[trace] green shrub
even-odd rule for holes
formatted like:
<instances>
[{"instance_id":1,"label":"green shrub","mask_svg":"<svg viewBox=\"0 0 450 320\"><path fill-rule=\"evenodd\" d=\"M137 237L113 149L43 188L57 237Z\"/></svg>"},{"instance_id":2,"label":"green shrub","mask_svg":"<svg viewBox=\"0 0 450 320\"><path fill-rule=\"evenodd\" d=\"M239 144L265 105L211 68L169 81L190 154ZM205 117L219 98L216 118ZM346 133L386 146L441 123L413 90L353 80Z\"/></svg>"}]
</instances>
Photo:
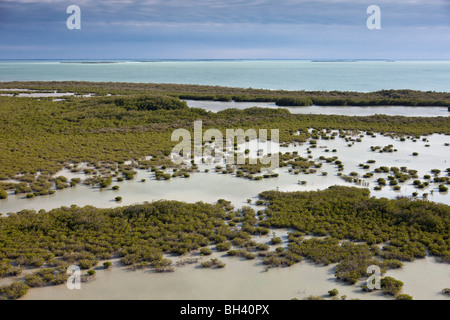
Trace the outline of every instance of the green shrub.
<instances>
[{"instance_id":1,"label":"green shrub","mask_svg":"<svg viewBox=\"0 0 450 320\"><path fill-rule=\"evenodd\" d=\"M383 291L387 294L394 296L398 295L401 291L404 284L402 282L391 277L386 277L382 279L381 280L381 287Z\"/></svg>"},{"instance_id":2,"label":"green shrub","mask_svg":"<svg viewBox=\"0 0 450 320\"><path fill-rule=\"evenodd\" d=\"M231 249L231 243L227 241L226 242L218 243L216 246L217 250L220 251L227 251Z\"/></svg>"},{"instance_id":3,"label":"green shrub","mask_svg":"<svg viewBox=\"0 0 450 320\"><path fill-rule=\"evenodd\" d=\"M279 237L273 237L271 240L271 244L274 245L282 243L282 239Z\"/></svg>"},{"instance_id":4,"label":"green shrub","mask_svg":"<svg viewBox=\"0 0 450 320\"><path fill-rule=\"evenodd\" d=\"M396 296L395 299L398 300L413 300L413 297L407 294L400 294Z\"/></svg>"},{"instance_id":5,"label":"green shrub","mask_svg":"<svg viewBox=\"0 0 450 320\"><path fill-rule=\"evenodd\" d=\"M40 276L35 274L33 274L25 276L25 282L28 286L32 288L35 287L41 287L46 285L46 281Z\"/></svg>"},{"instance_id":6,"label":"green shrub","mask_svg":"<svg viewBox=\"0 0 450 320\"><path fill-rule=\"evenodd\" d=\"M320 296L315 296L311 295L303 299L306 300L326 300Z\"/></svg>"},{"instance_id":7,"label":"green shrub","mask_svg":"<svg viewBox=\"0 0 450 320\"><path fill-rule=\"evenodd\" d=\"M269 248L269 245L261 243L260 243L254 248L258 251L265 251L269 250L270 246Z\"/></svg>"},{"instance_id":8,"label":"green shrub","mask_svg":"<svg viewBox=\"0 0 450 320\"><path fill-rule=\"evenodd\" d=\"M200 253L202 255L211 255L213 253L211 249L207 248L201 248Z\"/></svg>"},{"instance_id":9,"label":"green shrub","mask_svg":"<svg viewBox=\"0 0 450 320\"><path fill-rule=\"evenodd\" d=\"M276 105L279 106L309 106L313 104L313 102L311 99L305 98L301 98L287 97L285 98L280 98L276 100Z\"/></svg>"},{"instance_id":10,"label":"green shrub","mask_svg":"<svg viewBox=\"0 0 450 320\"><path fill-rule=\"evenodd\" d=\"M215 258L214 259L210 259L212 260L202 262L201 265L204 268L221 268L225 267L226 264L219 260Z\"/></svg>"},{"instance_id":11,"label":"green shrub","mask_svg":"<svg viewBox=\"0 0 450 320\"><path fill-rule=\"evenodd\" d=\"M0 188L0 199L6 199L8 197L8 193L4 190Z\"/></svg>"},{"instance_id":12,"label":"green shrub","mask_svg":"<svg viewBox=\"0 0 450 320\"><path fill-rule=\"evenodd\" d=\"M328 292L329 296L333 297L338 295L339 293L337 289L333 289L329 291Z\"/></svg>"},{"instance_id":13,"label":"green shrub","mask_svg":"<svg viewBox=\"0 0 450 320\"><path fill-rule=\"evenodd\" d=\"M79 267L82 269L87 269L91 268L96 265L97 265L98 261L96 260L87 259L83 259L79 261Z\"/></svg>"},{"instance_id":14,"label":"green shrub","mask_svg":"<svg viewBox=\"0 0 450 320\"><path fill-rule=\"evenodd\" d=\"M0 287L0 294L4 296L8 299L15 300L13 299L18 299L25 295L30 287L20 282L14 282L11 284Z\"/></svg>"}]
</instances>

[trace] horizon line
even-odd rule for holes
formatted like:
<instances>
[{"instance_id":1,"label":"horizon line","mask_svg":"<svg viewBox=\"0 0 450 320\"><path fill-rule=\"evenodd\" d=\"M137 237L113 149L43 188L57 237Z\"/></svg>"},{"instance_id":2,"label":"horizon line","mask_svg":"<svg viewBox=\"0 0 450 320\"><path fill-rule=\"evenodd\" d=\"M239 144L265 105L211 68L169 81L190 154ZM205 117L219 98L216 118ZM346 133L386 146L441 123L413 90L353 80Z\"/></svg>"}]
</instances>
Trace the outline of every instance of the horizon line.
<instances>
[{"instance_id":1,"label":"horizon line","mask_svg":"<svg viewBox=\"0 0 450 320\"><path fill-rule=\"evenodd\" d=\"M147 62L170 61L296 61L329 62L338 62L345 61L343 62L362 61L450 61L450 57L446 59L442 58L232 58L228 59L222 58L0 58L0 61L120 61Z\"/></svg>"}]
</instances>

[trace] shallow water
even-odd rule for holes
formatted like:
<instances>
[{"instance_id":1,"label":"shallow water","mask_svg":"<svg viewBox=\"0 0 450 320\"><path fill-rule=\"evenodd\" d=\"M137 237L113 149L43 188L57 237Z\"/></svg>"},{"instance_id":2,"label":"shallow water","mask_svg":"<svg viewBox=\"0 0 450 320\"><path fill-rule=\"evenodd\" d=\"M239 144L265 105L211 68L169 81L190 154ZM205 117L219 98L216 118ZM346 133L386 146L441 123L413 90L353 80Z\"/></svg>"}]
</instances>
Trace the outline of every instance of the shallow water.
<instances>
[{"instance_id":1,"label":"shallow water","mask_svg":"<svg viewBox=\"0 0 450 320\"><path fill-rule=\"evenodd\" d=\"M93 95L91 94L79 95L75 95L75 93L67 92L59 92L56 91L52 92L39 92L21 93L15 94L17 95L11 94L0 94L0 96L12 96L19 97L40 98L44 98L53 97L55 98L72 96L83 97L90 97ZM32 90L22 89L4 89L4 91L30 91ZM62 101L65 99L58 99L56 100L52 100L55 101Z\"/></svg>"},{"instance_id":2,"label":"shallow water","mask_svg":"<svg viewBox=\"0 0 450 320\"><path fill-rule=\"evenodd\" d=\"M58 62L2 62L0 81L25 80L61 80L181 83L292 90L321 90L374 91L382 89L406 89L448 91L450 63L446 61L407 61L391 62L379 61L341 62L279 61L184 61L151 63L127 62L112 64L62 64ZM312 295L325 295L329 289L337 288L340 296L346 294L348 298L371 299L386 299L381 293L362 293L358 287L345 285L334 279L333 266L317 266L304 261L289 268L276 268L264 273L264 267L256 261L242 261L238 258L219 257L228 264L224 269L216 270L202 269L192 265L178 268L175 273L159 274L149 271L130 271L117 265L108 271L98 270L95 282L83 283L80 291L71 291L64 286L31 289L24 299L266 299L299 299ZM340 179L334 166L326 164L315 175L294 175L281 168L279 178L259 181L250 181L227 175L203 172L192 174L189 179L179 178L168 181L155 181L151 172L139 171L135 180L118 183L120 190L116 191L79 186L59 191L55 195L38 197L31 199L13 195L0 202L0 213L15 212L24 209L49 209L73 204L112 207L162 199L213 202L220 198L230 199L237 208L247 204L246 199L256 200L259 192L274 189L289 191L323 189L333 184L352 185ZM357 165L372 158L377 161L370 169L381 166L404 166L419 170L420 178L434 168L443 170L448 167L449 148L444 146L450 137L434 135L429 137L430 148L425 147L423 142L402 142L379 136L375 139L365 137L362 142L350 147L340 139L328 141L320 140L317 147L327 146L330 150L336 148L338 153L326 153L324 148L312 149L314 158L337 155L345 166L344 174L353 171L364 173ZM404 270L390 270L387 274L405 282L404 292L418 299L448 299L439 292L450 285L450 266L436 263L431 257L405 264ZM412 116L449 116L446 108L400 107L312 107L288 107L291 113L361 115L382 114ZM216 112L230 107L244 109L255 105L272 108L278 108L273 104L256 103L198 102L189 101L189 105ZM381 192L371 191L373 196L393 198L398 195L409 195L416 190L409 181L398 193L385 186ZM371 153L370 145L384 145L392 144L400 150L395 153ZM450 204L448 193L436 193L429 200ZM299 155L306 156L306 146L281 148L281 152L299 150ZM84 177L84 175L62 171L66 177ZM297 180L307 180L307 186L300 186ZM125 199L119 203L113 200L117 195ZM373 182L379 175L375 174L374 179L367 179L373 188ZM417 157L410 156L413 150L421 154ZM321 171L327 171L329 176L320 176ZM431 187L419 192L429 192ZM143 177L148 181L139 182Z\"/></svg>"},{"instance_id":3,"label":"shallow water","mask_svg":"<svg viewBox=\"0 0 450 320\"><path fill-rule=\"evenodd\" d=\"M259 260L245 260L235 257L227 257L222 254L215 252L212 256L204 257L201 261L217 258L227 264L224 269L207 269L199 267L199 263L177 267L175 273L156 273L150 270L131 270L122 266L116 259L112 270L104 270L102 266L97 268L96 280L82 284L80 290L69 290L65 285L31 289L23 299L27 300L58 299L62 300L71 299L127 299L178 300L185 299L202 300L206 299L213 300L227 299L246 300L252 299L273 300L286 300L294 298L302 299L312 295L327 298L329 290L336 288L339 292L338 298L345 294L350 299L372 300L377 299L391 299L391 297L383 294L379 291L368 293L363 292L359 286L366 283L362 281L355 285L348 285L334 277L334 265L320 266L304 261L287 268L272 268L267 271ZM403 292L411 295L416 299L428 300L449 299L439 292L450 283L450 265L436 263L433 258L428 257L411 263L406 263L403 269L389 271L386 274L404 282Z\"/></svg>"},{"instance_id":4,"label":"shallow water","mask_svg":"<svg viewBox=\"0 0 450 320\"><path fill-rule=\"evenodd\" d=\"M220 101L206 101L186 100L189 107L199 108L216 113L220 111L232 108L239 109L245 109L257 106L258 107L276 109L281 108L289 110L290 113L295 114L314 114L335 115L358 116L368 116L382 114L392 116L425 117L437 117L441 116L445 117L450 116L450 113L447 107L422 107L400 106L365 106L361 107L357 106L347 106L343 107L335 106L315 106L317 105L298 107L278 107L275 103L257 102L238 102L232 101L228 102Z\"/></svg>"},{"instance_id":5,"label":"shallow water","mask_svg":"<svg viewBox=\"0 0 450 320\"><path fill-rule=\"evenodd\" d=\"M107 271L97 271L96 280L82 285L81 290L68 290L66 286L39 288L30 290L24 299L28 300L39 299L155 299L168 300L191 299L199 300L208 299L216 300L233 298L237 300L254 299L281 299L304 298L310 295L326 295L328 290L335 288L339 290L340 295L346 295L350 298L360 296L360 289L354 286L346 285L334 279L332 267L317 266L307 262L302 262L288 268L275 268L266 272L264 266L259 262L254 260L248 261L237 258L219 257L220 260L226 263L226 267L222 269L205 269L198 266L198 264L178 267L174 273L160 274L147 270L130 271L125 268L116 266ZM383 297L378 294L367 294L363 298L372 299ZM217 255L202 259L208 260Z\"/></svg>"},{"instance_id":6,"label":"shallow water","mask_svg":"<svg viewBox=\"0 0 450 320\"><path fill-rule=\"evenodd\" d=\"M431 257L425 257L427 258L417 260L413 262L404 262L404 266L403 269L391 270L387 272L386 276L391 276L404 283L403 292L404 293L412 295L414 299L431 300L450 300L450 296L442 294L442 289L450 287L450 264L438 263Z\"/></svg>"},{"instance_id":7,"label":"shallow water","mask_svg":"<svg viewBox=\"0 0 450 320\"><path fill-rule=\"evenodd\" d=\"M73 204L80 206L91 205L103 208L121 206L163 199L191 202L202 201L210 203L222 198L231 201L237 208L247 204L247 199L257 200L259 192L270 190L289 191L302 191L324 189L333 185L357 186L343 180L337 176L338 171L335 165L325 163L315 174L291 174L286 167L278 169L279 177L256 181L214 172L215 165L199 165L200 172L191 174L190 178L174 178L167 181L156 181L153 173L147 170L139 170L134 180L119 182L114 181L113 185L121 186L119 190L114 191L109 188L102 190L84 185L57 191L54 195L40 196L28 199L23 195L14 195L11 191L8 198L0 201L0 213L16 212L23 209L48 210L62 206L69 206ZM380 166L397 167L405 166L418 171L419 179L424 181L423 175L430 174L430 170L437 169L442 171L441 176L446 175L445 171L450 165L450 147L443 145L450 142L450 136L435 134L427 137L428 143L421 140L413 142L409 139L403 142L398 139L379 135L375 138L364 136L361 143L355 142L351 148L349 143L338 137L334 140L317 140L317 148L311 149L313 158L338 156L345 166L343 173L348 174L353 171L357 172L360 176ZM363 179L368 182L373 196L392 198L399 196L411 196L413 192L419 192L419 197L424 193L428 193L428 200L450 204L449 192L438 192L437 184L432 183L424 189L416 189L410 180L401 185L401 191L394 191L388 185L380 191L372 190L380 176L386 178L387 174L374 174L373 178ZM309 144L298 146L280 147L281 153L298 151L300 156L306 157ZM370 152L370 146L386 146L391 144L399 151L390 153ZM63 175L69 178L76 177L85 178L84 173L72 173L66 169L55 176ZM365 163L370 159L377 160L368 171L359 167L359 163ZM118 195L124 199L120 203L114 200ZM414 151L420 152L418 157L411 156ZM306 185L299 185L300 180L308 181ZM209 168L211 172L205 173L204 168ZM328 176L322 176L322 172L327 172ZM331 152L334 148L337 152ZM145 183L140 181L146 179ZM326 152L327 147L330 152Z\"/></svg>"},{"instance_id":8,"label":"shallow water","mask_svg":"<svg viewBox=\"0 0 450 320\"><path fill-rule=\"evenodd\" d=\"M222 257L217 253L213 253L228 265L224 269L216 270L204 269L189 265L177 269L176 273L160 274L148 270L132 271L118 266L108 271L98 270L95 282L82 283L82 290L69 291L66 286L31 289L24 299L242 299L281 299L304 298L310 295L327 295L327 291L337 287L340 296L346 294L348 298L369 299L388 299L379 292L362 293L359 287L346 285L334 279L333 266L323 267L314 265L304 261L289 268L276 268L265 272L262 264L256 260L242 261L238 258ZM267 190L294 191L323 189L335 184L352 186L338 177L336 166L325 163L315 174L290 174L285 167L278 170L280 177L255 181L214 172L214 165L199 165L201 172L191 174L191 178L177 178L166 181L155 181L153 173L146 170L139 170L134 180L112 183L120 186L120 190L114 191L88 187L83 185L58 191L53 195L27 199L22 196L11 195L8 199L0 201L0 213L15 212L24 209L45 210L75 204L80 206L113 207L164 199L192 202L201 201L212 203L221 198L229 200L237 207L247 206L247 199L251 199L253 205L259 193ZM355 171L361 175L380 166L406 166L410 169L417 169L421 181L424 174L430 174L430 169L439 169L445 174L450 147L443 146L450 141L449 136L435 134L427 137L428 141L401 140L379 135L374 138L365 135L360 143L356 142L349 148L349 143L338 137L334 140L317 140L317 148L311 149L313 158L338 156L345 166L344 174ZM450 265L436 263L431 257L406 264L404 269L390 271L386 274L402 281L406 284L403 291L417 299L448 299L439 292L450 285ZM382 191L371 191L372 196L394 198L399 195L410 196L414 191L429 193L433 188L434 194L428 200L450 204L448 193L437 193L435 184L419 191L408 180L399 191L394 191L389 187L384 187ZM370 145L385 146L391 144L399 151L391 153L370 152ZM282 153L297 151L305 157L309 144L279 148ZM84 174L64 170L57 175L85 178ZM359 168L359 163L364 163L370 159L376 160L369 171ZM372 190L377 178L388 174L375 174L373 178L367 180ZM283 238L286 246L285 230L276 230L276 235ZM258 238L258 242L269 242L270 236ZM122 202L113 201L116 196L124 197ZM308 185L298 185L299 180L306 180ZM412 151L419 151L419 156L413 158ZM205 173L204 168L210 168L211 172ZM328 172L328 176L321 176L323 171ZM330 151L336 149L336 153Z\"/></svg>"},{"instance_id":9,"label":"shallow water","mask_svg":"<svg viewBox=\"0 0 450 320\"><path fill-rule=\"evenodd\" d=\"M450 79L450 61L356 61L316 62L305 60L239 60L217 61L158 61L150 62L128 61L114 61L115 63L65 63L48 61L0 61L0 81L85 81L108 82L163 83L194 84L248 88L280 89L284 90L353 91L365 92L386 89L405 89L448 92Z\"/></svg>"}]
</instances>

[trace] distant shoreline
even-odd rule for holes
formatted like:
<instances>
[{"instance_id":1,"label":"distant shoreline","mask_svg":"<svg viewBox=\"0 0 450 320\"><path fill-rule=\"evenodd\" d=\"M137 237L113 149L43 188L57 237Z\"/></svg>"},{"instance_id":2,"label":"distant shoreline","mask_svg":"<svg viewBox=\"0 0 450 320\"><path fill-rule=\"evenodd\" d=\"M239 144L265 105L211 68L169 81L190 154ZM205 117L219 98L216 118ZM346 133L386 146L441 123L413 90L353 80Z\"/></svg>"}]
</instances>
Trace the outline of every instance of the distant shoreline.
<instances>
[{"instance_id":1,"label":"distant shoreline","mask_svg":"<svg viewBox=\"0 0 450 320\"><path fill-rule=\"evenodd\" d=\"M411 62L416 61L426 62L427 61L450 62L450 59L399 59L393 58L371 59L345 58L321 58L277 59L266 58L256 59L245 59L241 58L231 59L213 59L209 58L175 59L153 58L135 58L137 59L129 58L105 59L100 58L72 59L58 58L50 59L28 58L30 59L7 58L0 58L0 62L5 61L42 61L83 62L101 62L105 61L110 62L117 62L117 63L130 61L131 62L158 62L162 61L173 62L179 61L183 62L208 61L218 61L216 62L225 61L299 61L322 62L356 62L354 61L381 62L385 61L388 62L398 62L407 61Z\"/></svg>"},{"instance_id":2,"label":"distant shoreline","mask_svg":"<svg viewBox=\"0 0 450 320\"><path fill-rule=\"evenodd\" d=\"M323 59L274 60L254 59L245 60L239 59L91 59L33 60L0 60L0 82L15 81L75 81L137 83L156 83L165 84L169 83L258 89L296 91L300 90L315 91L343 91L372 92L382 90L391 90L410 89L418 91L450 92L448 85L450 72L450 61L434 60L404 60L382 59L372 60L347 58L343 59L325 58Z\"/></svg>"},{"instance_id":3,"label":"distant shoreline","mask_svg":"<svg viewBox=\"0 0 450 320\"><path fill-rule=\"evenodd\" d=\"M119 63L121 62L107 61L82 61L78 62L72 61L74 62L68 61L61 61L58 63L65 64L110 64Z\"/></svg>"},{"instance_id":4,"label":"distant shoreline","mask_svg":"<svg viewBox=\"0 0 450 320\"><path fill-rule=\"evenodd\" d=\"M382 90L371 92L336 91L276 90L199 85L148 83L98 82L60 81L15 81L13 82L0 82L0 89L19 88L37 90L50 90L60 92L71 92L82 95L88 92L95 95L122 95L135 94L144 92L175 97L184 100L229 101L242 102L270 102L282 107L329 106L405 106L450 107L450 92L421 91L405 89L401 90Z\"/></svg>"}]
</instances>

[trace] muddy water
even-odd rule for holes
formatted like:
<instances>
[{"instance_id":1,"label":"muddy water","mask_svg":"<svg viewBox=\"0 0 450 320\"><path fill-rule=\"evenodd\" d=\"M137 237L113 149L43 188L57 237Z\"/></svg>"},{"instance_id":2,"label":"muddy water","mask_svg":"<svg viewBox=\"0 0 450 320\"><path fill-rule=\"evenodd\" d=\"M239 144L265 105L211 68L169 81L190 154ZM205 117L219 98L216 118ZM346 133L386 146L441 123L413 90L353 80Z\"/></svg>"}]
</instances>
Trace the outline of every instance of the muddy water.
<instances>
[{"instance_id":1,"label":"muddy water","mask_svg":"<svg viewBox=\"0 0 450 320\"><path fill-rule=\"evenodd\" d=\"M227 265L222 269L203 269L197 264L178 267L174 273L159 274L148 270L131 271L123 267L114 267L110 270L99 270L94 281L82 284L81 290L70 290L65 286L39 288L30 290L24 299L157 299L169 300L190 299L266 299L281 299L304 298L310 295L326 295L328 290L335 288L339 290L340 295L346 295L350 298L363 297L369 299L376 299L383 298L379 293L362 295L360 288L343 284L335 280L332 267L316 266L307 262L303 262L288 268L278 268L267 271L257 260L245 261L238 258L218 257Z\"/></svg>"},{"instance_id":2,"label":"muddy water","mask_svg":"<svg viewBox=\"0 0 450 320\"><path fill-rule=\"evenodd\" d=\"M426 299L438 300L445 299L450 300L450 296L442 294L442 289L450 287L450 265L436 262L434 258L430 257L429 257L412 262L404 262L404 269L392 270L385 275L391 276L404 283L403 292L412 295L414 299L428 300Z\"/></svg>"},{"instance_id":3,"label":"muddy water","mask_svg":"<svg viewBox=\"0 0 450 320\"><path fill-rule=\"evenodd\" d=\"M393 299L379 291L368 293L363 292L360 287L365 282L361 282L356 285L348 285L334 278L334 265L326 266L318 266L307 261L303 261L290 267L284 268L274 268L267 271L259 260L244 260L224 256L214 252L209 258L203 257L201 262L215 257L226 263L225 269L207 269L200 267L199 263L177 267L174 273L158 273L148 270L130 270L115 261L111 270L105 270L101 267L98 268L95 280L87 283L82 283L80 290L69 290L65 285L32 289L23 299L27 300L58 299L86 299L90 300L101 299L149 299L172 300L190 299L199 300L210 299L214 300L225 299L234 299L241 300L252 299L285 300L294 298L303 299L311 295L327 298L329 290L336 288L339 292L338 298L344 295L349 299L371 300L378 299ZM389 271L386 275L391 276L404 282L403 292L413 296L417 300L437 300L450 298L440 293L443 288L450 286L450 265L436 263L431 257L410 263L406 263L404 268L400 270Z\"/></svg>"}]
</instances>

